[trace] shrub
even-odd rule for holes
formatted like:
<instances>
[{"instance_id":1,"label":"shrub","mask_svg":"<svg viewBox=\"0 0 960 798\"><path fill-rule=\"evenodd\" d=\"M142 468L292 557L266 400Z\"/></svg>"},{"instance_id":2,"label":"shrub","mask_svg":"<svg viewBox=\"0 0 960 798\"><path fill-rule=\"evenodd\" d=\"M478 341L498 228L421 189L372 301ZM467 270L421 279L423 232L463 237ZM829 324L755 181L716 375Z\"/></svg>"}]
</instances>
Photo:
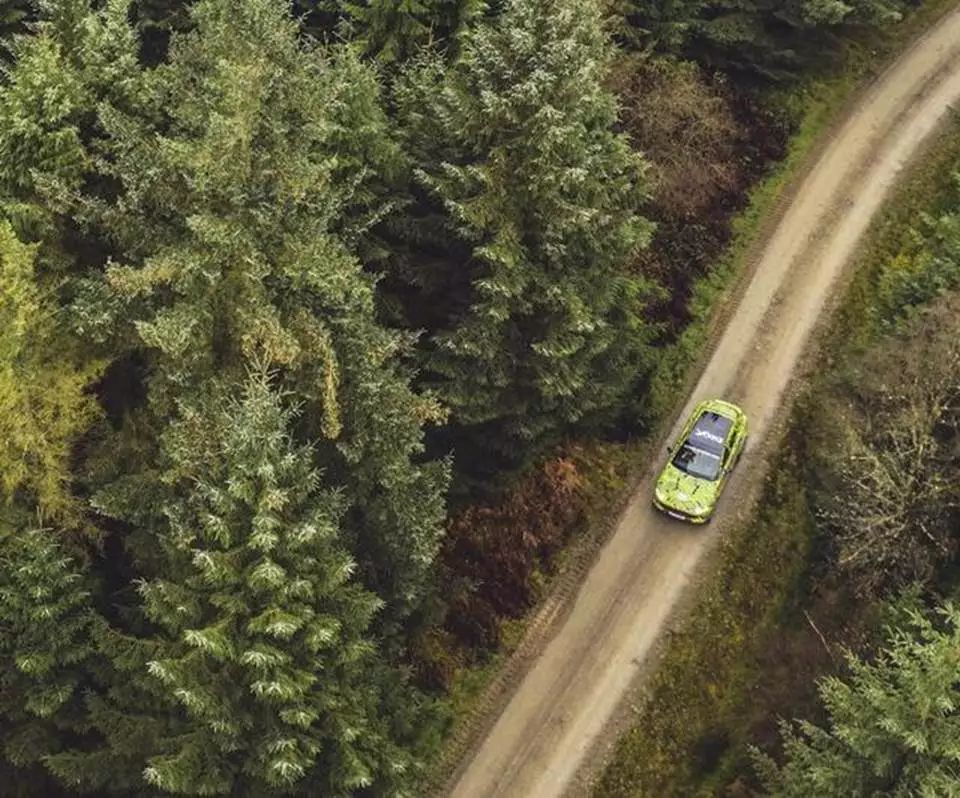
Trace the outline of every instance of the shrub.
<instances>
[{"instance_id":1,"label":"shrub","mask_svg":"<svg viewBox=\"0 0 960 798\"><path fill-rule=\"evenodd\" d=\"M832 429L833 445L823 450L819 468L824 485L820 500L820 516L837 541L839 563L863 593L876 594L915 580L930 580L938 565L955 553L958 547L957 520L960 507L960 460L955 453L960 435L960 297L956 294L932 306L905 335L889 338L846 376L845 398L833 397L820 414Z\"/></svg>"},{"instance_id":2,"label":"shrub","mask_svg":"<svg viewBox=\"0 0 960 798\"><path fill-rule=\"evenodd\" d=\"M551 557L564 543L583 515L584 505L581 476L572 459L558 458L549 461L524 479L513 492L497 505L469 507L451 520L441 556L449 600L445 627L464 645L471 649L495 647L499 642L499 619L518 617L536 601L538 590L537 573L548 566Z\"/></svg>"}]
</instances>

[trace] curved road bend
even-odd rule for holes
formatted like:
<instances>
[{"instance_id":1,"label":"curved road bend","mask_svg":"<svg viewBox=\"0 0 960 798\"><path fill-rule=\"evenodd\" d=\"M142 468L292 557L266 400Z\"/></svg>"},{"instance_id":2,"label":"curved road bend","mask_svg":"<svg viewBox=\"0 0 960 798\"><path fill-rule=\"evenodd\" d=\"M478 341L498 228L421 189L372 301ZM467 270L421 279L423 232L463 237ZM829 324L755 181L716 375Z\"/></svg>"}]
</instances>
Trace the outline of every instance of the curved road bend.
<instances>
[{"instance_id":1,"label":"curved road bend","mask_svg":"<svg viewBox=\"0 0 960 798\"><path fill-rule=\"evenodd\" d=\"M960 7L945 17L896 62L867 90L805 179L766 244L752 279L744 289L736 311L679 418L683 419L698 399L723 395L743 405L751 419L751 446L762 440L786 398L786 390L814 326L844 266L902 170L960 97ZM717 529L692 529L660 516L648 504L655 462L581 586L570 613L519 684L491 731L460 767L446 790L458 798L492 798L499 795L547 798L564 794L633 680L690 580L692 571L716 538ZM718 511L722 517L761 475L760 463L752 464L749 450L740 473L735 473Z\"/></svg>"}]
</instances>

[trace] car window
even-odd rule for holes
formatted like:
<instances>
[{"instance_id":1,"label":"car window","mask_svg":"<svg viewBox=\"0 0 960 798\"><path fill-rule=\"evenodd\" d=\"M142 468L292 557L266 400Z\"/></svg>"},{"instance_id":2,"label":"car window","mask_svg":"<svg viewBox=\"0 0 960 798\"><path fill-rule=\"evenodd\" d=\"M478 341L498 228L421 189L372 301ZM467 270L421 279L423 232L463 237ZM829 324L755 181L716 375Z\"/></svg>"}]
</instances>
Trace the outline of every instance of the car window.
<instances>
[{"instance_id":1,"label":"car window","mask_svg":"<svg viewBox=\"0 0 960 798\"><path fill-rule=\"evenodd\" d=\"M690 439L679 448L672 462L675 467L691 476L712 481L717 479L721 471L721 456L716 453L707 451L691 444Z\"/></svg>"}]
</instances>

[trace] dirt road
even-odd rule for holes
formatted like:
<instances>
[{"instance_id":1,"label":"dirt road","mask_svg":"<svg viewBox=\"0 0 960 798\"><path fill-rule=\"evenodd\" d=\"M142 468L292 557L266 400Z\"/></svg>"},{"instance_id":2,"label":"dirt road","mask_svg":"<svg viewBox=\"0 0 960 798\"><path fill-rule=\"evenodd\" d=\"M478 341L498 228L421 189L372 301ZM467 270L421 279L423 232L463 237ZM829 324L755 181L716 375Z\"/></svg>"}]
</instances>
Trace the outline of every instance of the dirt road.
<instances>
[{"instance_id":1,"label":"dirt road","mask_svg":"<svg viewBox=\"0 0 960 798\"><path fill-rule=\"evenodd\" d=\"M725 396L743 405L751 418L751 446L755 452L783 409L789 384L812 331L855 247L906 163L945 118L952 103L960 99L960 8L949 14L871 86L810 171L764 247L758 265L680 418L702 397ZM718 510L721 522L701 531L665 519L650 508L651 480L660 463L653 463L623 517L586 577L571 610L517 688L493 728L452 779L446 790L459 798L491 798L495 796L556 797L569 790L591 747L615 712L691 580L691 573L722 531L722 516L729 515L761 476L761 464L748 450Z\"/></svg>"}]
</instances>

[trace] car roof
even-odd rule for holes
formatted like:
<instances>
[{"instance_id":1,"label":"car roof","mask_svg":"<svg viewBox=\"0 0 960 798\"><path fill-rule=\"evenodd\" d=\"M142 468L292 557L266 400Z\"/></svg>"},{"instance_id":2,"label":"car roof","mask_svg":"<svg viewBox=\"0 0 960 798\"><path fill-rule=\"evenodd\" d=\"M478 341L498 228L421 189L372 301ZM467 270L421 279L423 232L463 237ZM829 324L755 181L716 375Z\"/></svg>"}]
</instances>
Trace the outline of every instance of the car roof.
<instances>
[{"instance_id":1,"label":"car roof","mask_svg":"<svg viewBox=\"0 0 960 798\"><path fill-rule=\"evenodd\" d=\"M715 454L721 454L733 426L733 420L725 415L706 409L697 417L688 437L688 442L700 449Z\"/></svg>"}]
</instances>

